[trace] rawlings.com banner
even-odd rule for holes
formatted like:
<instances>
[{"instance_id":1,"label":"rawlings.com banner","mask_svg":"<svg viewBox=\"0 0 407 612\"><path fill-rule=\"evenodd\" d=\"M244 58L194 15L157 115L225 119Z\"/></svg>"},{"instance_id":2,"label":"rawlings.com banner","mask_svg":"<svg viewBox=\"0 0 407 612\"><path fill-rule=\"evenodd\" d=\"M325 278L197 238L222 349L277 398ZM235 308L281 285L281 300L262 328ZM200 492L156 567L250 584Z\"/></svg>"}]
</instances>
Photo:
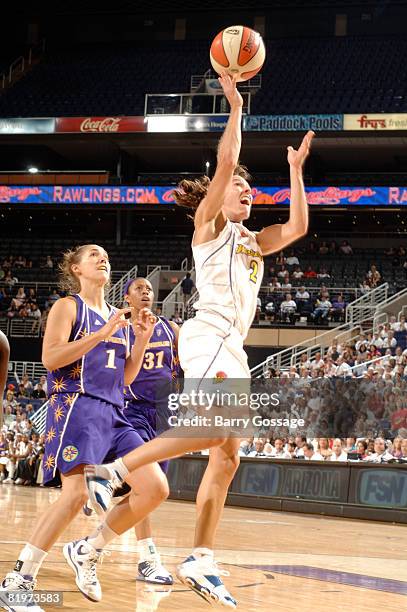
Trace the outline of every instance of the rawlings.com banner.
<instances>
[{"instance_id":1,"label":"rawlings.com banner","mask_svg":"<svg viewBox=\"0 0 407 612\"><path fill-rule=\"evenodd\" d=\"M85 204L106 205L165 204L169 205L174 204L172 194L175 186L39 186L18 186L0 185L0 203L31 204L81 205ZM313 206L396 206L407 205L407 187L344 187L326 186L324 187L310 187L306 189L308 203ZM259 187L253 186L252 191L254 205L270 205L282 206L290 204L290 189L278 187Z\"/></svg>"}]
</instances>

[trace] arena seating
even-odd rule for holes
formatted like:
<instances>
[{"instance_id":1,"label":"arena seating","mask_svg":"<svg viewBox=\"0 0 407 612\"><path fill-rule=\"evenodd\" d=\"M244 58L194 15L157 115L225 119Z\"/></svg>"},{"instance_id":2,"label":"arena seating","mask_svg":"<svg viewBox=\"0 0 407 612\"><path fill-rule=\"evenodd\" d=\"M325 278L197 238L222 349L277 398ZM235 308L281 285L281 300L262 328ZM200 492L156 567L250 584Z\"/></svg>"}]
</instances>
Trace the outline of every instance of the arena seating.
<instances>
[{"instance_id":1,"label":"arena seating","mask_svg":"<svg viewBox=\"0 0 407 612\"><path fill-rule=\"evenodd\" d=\"M80 47L67 50L50 50L45 59L0 97L0 114L6 116L144 115L144 93L177 93L189 91L191 74L202 74L210 67L207 41L187 41L157 42L152 56L150 44ZM252 114L405 112L407 108L407 86L403 77L407 56L407 39L399 37L335 37L329 38L309 38L266 41L268 55L272 60L265 63L263 74L265 86L253 97Z\"/></svg>"}]
</instances>

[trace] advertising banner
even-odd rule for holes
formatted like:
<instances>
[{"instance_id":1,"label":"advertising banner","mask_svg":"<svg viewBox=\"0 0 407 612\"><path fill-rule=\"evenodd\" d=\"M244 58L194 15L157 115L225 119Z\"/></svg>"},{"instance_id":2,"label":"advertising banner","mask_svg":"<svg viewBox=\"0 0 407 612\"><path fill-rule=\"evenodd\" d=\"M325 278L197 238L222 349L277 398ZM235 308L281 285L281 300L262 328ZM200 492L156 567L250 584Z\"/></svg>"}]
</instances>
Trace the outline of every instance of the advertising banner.
<instances>
[{"instance_id":1,"label":"advertising banner","mask_svg":"<svg viewBox=\"0 0 407 612\"><path fill-rule=\"evenodd\" d=\"M407 130L407 114L396 114L374 113L369 114L354 114L344 115L344 121L343 130L354 130L369 131L374 130L378 131L383 130Z\"/></svg>"},{"instance_id":2,"label":"advertising banner","mask_svg":"<svg viewBox=\"0 0 407 612\"><path fill-rule=\"evenodd\" d=\"M67 204L76 205L87 204L98 205L173 204L172 192L175 186L48 186L20 186L0 185L0 203L55 204ZM407 205L407 187L342 187L310 187L306 189L308 203L313 206L398 206ZM290 188L272 187L254 187L252 190L254 205L267 205L284 206L290 203Z\"/></svg>"},{"instance_id":3,"label":"advertising banner","mask_svg":"<svg viewBox=\"0 0 407 612\"><path fill-rule=\"evenodd\" d=\"M137 132L142 132L146 131L146 124L143 116L120 117L89 117L80 117L56 118L55 132L60 133L98 133Z\"/></svg>"},{"instance_id":4,"label":"advertising banner","mask_svg":"<svg viewBox=\"0 0 407 612\"><path fill-rule=\"evenodd\" d=\"M54 133L55 129L55 118L39 118L35 119L29 118L0 118L0 134L47 134Z\"/></svg>"},{"instance_id":5,"label":"advertising banner","mask_svg":"<svg viewBox=\"0 0 407 612\"><path fill-rule=\"evenodd\" d=\"M343 128L343 115L336 114L332 115L327 115L322 114L318 115L248 115L243 118L243 129L246 131L267 131L271 132L278 131L306 131L310 130L319 131L341 131Z\"/></svg>"}]
</instances>

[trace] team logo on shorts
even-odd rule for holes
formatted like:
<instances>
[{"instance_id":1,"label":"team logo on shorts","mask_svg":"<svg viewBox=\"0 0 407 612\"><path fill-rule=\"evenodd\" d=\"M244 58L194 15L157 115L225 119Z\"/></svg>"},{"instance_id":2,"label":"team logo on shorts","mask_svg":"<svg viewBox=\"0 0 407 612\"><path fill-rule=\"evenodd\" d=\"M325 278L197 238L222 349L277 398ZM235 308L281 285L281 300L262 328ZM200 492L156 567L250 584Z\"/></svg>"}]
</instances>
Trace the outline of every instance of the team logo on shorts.
<instances>
[{"instance_id":1,"label":"team logo on shorts","mask_svg":"<svg viewBox=\"0 0 407 612\"><path fill-rule=\"evenodd\" d=\"M220 371L216 373L214 381L214 384L220 383L224 382L222 381L227 378L227 374L225 372L221 371Z\"/></svg>"},{"instance_id":2,"label":"team logo on shorts","mask_svg":"<svg viewBox=\"0 0 407 612\"><path fill-rule=\"evenodd\" d=\"M66 462L71 462L75 460L78 457L79 453L78 449L74 446L72 445L68 445L63 449L62 454L63 460Z\"/></svg>"}]
</instances>

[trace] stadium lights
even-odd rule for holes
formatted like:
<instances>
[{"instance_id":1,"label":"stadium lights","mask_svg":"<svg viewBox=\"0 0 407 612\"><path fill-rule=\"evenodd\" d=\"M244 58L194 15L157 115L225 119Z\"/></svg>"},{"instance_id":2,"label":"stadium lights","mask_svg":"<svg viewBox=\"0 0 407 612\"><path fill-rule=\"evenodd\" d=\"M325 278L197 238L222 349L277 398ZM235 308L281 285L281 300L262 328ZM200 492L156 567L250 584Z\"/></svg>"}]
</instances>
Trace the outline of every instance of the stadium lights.
<instances>
[{"instance_id":1,"label":"stadium lights","mask_svg":"<svg viewBox=\"0 0 407 612\"><path fill-rule=\"evenodd\" d=\"M36 167L33 166L28 168L28 172L32 174L37 174L39 171L40 170Z\"/></svg>"}]
</instances>

